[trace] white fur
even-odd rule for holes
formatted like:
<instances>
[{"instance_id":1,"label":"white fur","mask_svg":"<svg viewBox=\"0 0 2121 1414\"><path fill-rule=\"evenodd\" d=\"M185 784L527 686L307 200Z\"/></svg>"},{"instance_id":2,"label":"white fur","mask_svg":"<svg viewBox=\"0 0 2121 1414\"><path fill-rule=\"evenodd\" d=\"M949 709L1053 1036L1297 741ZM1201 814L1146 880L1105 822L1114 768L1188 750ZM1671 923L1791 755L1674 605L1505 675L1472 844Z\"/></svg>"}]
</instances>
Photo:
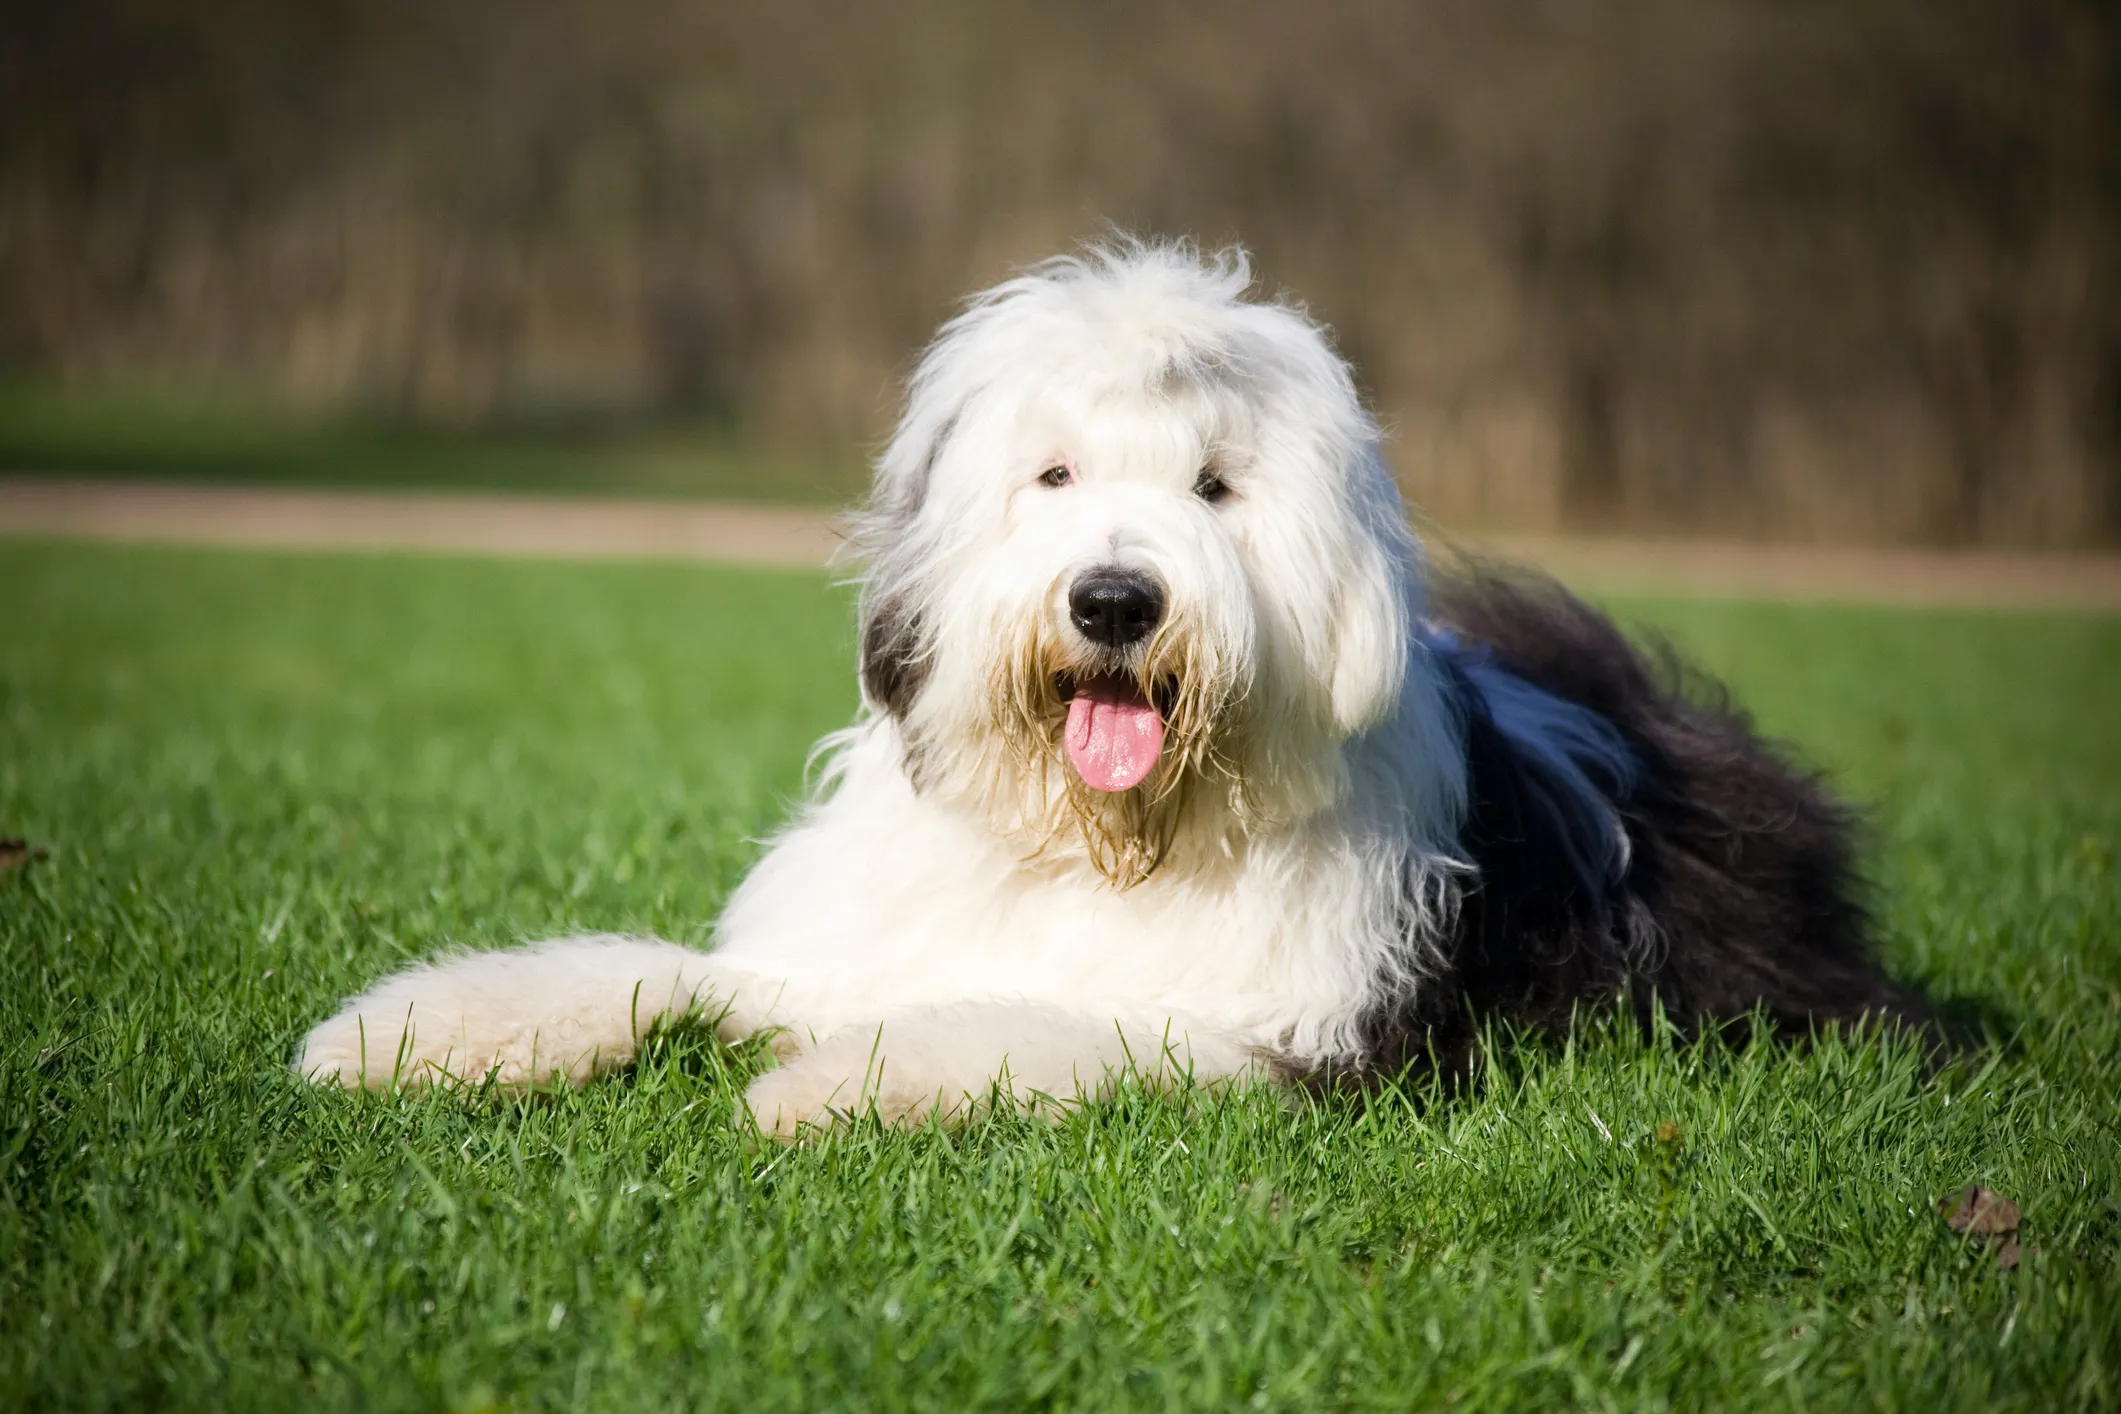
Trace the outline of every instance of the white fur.
<instances>
[{"instance_id":1,"label":"white fur","mask_svg":"<svg viewBox=\"0 0 2121 1414\"><path fill-rule=\"evenodd\" d=\"M1104 1092L1116 1072L1215 1083L1354 1057L1368 1011L1419 984L1424 942L1447 907L1465 787L1456 727L1426 666L1419 552L1348 373L1317 328L1295 309L1247 300L1244 258L1130 244L1049 263L978 298L940 334L911 381L903 422L881 460L863 539L865 613L917 624L905 655L924 683L896 714L877 701L833 740L821 793L775 841L729 903L707 954L655 942L591 938L458 958L396 975L312 1031L297 1064L316 1078L372 1087L438 1078L575 1081L630 1060L645 1029L663 1015L708 1015L725 1038L770 1031L784 1065L755 1082L747 1099L760 1124L782 1135L872 1106L887 1118L961 1115L998 1092L1033 1110ZM1202 765L1178 781L1169 848L1146 878L1102 873L1052 722L1047 736L1010 745L1010 664L1030 663L1033 677L1092 667L1095 650L1069 624L1066 587L1084 569L1114 564L1153 573L1168 591L1167 628L1130 663L1178 662L1212 708ZM1193 494L1211 464L1233 489L1219 504ZM1056 464L1077 478L1059 489L1038 482Z\"/></svg>"}]
</instances>

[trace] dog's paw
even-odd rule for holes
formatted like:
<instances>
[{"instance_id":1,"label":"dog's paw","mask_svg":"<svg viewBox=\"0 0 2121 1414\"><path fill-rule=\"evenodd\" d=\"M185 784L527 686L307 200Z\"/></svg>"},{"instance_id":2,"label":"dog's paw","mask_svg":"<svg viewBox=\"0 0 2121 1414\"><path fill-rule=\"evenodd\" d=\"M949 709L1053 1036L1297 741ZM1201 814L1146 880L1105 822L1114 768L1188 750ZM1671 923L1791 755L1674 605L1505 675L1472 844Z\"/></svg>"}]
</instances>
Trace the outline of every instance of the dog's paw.
<instances>
[{"instance_id":1,"label":"dog's paw","mask_svg":"<svg viewBox=\"0 0 2121 1414\"><path fill-rule=\"evenodd\" d=\"M490 1083L506 1090L529 1090L545 1084L579 1085L599 1070L597 1050L542 1037L536 1030L470 1025L465 1018L399 1013L394 1016L355 1004L314 1028L305 1039L295 1065L297 1072L316 1083L379 1091L428 1086L478 1086Z\"/></svg>"},{"instance_id":2,"label":"dog's paw","mask_svg":"<svg viewBox=\"0 0 2121 1414\"><path fill-rule=\"evenodd\" d=\"M799 1054L781 1067L757 1077L746 1091L744 1105L759 1131L785 1142L820 1134L856 1118L873 1117L890 1126L916 1127L934 1118L950 1124L964 1119L974 1107L970 1095L936 1078L905 1072L895 1074L892 1066L850 1066L831 1054Z\"/></svg>"},{"instance_id":3,"label":"dog's paw","mask_svg":"<svg viewBox=\"0 0 2121 1414\"><path fill-rule=\"evenodd\" d=\"M348 1089L389 1090L438 1083L466 1083L484 1079L500 1058L491 1057L481 1066L463 1048L461 1036L451 1037L445 1028L437 1026L426 1037L403 1017L388 1019L372 1015L355 1005L317 1025L305 1039L294 1068L314 1083L339 1086Z\"/></svg>"},{"instance_id":4,"label":"dog's paw","mask_svg":"<svg viewBox=\"0 0 2121 1414\"><path fill-rule=\"evenodd\" d=\"M295 1064L296 1071L315 1083L337 1085L347 1089L386 1090L400 1085L425 1083L436 1078L436 1067L447 1068L455 1057L452 1050L422 1049L417 1035L403 1017L390 1021L367 1014L359 1005L349 1007L314 1027L304 1040Z\"/></svg>"},{"instance_id":5,"label":"dog's paw","mask_svg":"<svg viewBox=\"0 0 2121 1414\"><path fill-rule=\"evenodd\" d=\"M862 1095L859 1077L849 1078L830 1068L803 1064L799 1056L756 1078L746 1089L738 1119L740 1125L747 1116L760 1132L786 1142L829 1129L852 1113Z\"/></svg>"}]
</instances>

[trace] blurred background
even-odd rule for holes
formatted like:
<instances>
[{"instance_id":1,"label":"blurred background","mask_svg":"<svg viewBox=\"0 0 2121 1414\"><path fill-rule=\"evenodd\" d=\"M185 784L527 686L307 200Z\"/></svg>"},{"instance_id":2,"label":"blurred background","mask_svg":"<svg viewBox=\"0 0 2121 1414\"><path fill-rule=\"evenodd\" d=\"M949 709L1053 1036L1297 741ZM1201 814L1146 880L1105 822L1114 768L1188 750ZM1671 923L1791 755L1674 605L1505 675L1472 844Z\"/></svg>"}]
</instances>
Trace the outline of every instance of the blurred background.
<instances>
[{"instance_id":1,"label":"blurred background","mask_svg":"<svg viewBox=\"0 0 2121 1414\"><path fill-rule=\"evenodd\" d=\"M1445 525L1518 530L2061 548L2121 541L2121 9L2091 0L1418 0L1414 3L678 3L662 0L71 0L14 7L0 55L0 469L242 481L647 492L804 502L852 495L917 347L966 292L1111 227L1249 245L1264 283L1328 321L1392 434L1408 493Z\"/></svg>"}]
</instances>

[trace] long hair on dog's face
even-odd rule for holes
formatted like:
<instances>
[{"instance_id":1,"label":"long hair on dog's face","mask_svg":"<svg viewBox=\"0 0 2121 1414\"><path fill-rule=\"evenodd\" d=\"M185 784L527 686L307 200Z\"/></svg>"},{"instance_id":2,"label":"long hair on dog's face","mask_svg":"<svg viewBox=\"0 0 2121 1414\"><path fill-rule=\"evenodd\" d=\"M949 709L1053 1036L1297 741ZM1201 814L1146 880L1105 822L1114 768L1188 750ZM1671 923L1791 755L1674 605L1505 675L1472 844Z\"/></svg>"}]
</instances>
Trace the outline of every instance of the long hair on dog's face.
<instances>
[{"instance_id":1,"label":"long hair on dog's face","mask_svg":"<svg viewBox=\"0 0 2121 1414\"><path fill-rule=\"evenodd\" d=\"M862 682L869 705L895 722L914 787L959 802L1037 861L1087 864L1116 886L1236 859L1258 831L1299 825L1345 795L1353 740L1379 729L1438 734L1441 709L1426 675L1407 672L1420 605L1415 544L1347 370L1315 325L1294 309L1244 300L1251 276L1241 252L1203 260L1186 247L1127 243L1049 262L978 297L944 329L919 363L856 541L866 556L861 629ZM1449 779L1427 788L1441 813Z\"/></svg>"}]
</instances>

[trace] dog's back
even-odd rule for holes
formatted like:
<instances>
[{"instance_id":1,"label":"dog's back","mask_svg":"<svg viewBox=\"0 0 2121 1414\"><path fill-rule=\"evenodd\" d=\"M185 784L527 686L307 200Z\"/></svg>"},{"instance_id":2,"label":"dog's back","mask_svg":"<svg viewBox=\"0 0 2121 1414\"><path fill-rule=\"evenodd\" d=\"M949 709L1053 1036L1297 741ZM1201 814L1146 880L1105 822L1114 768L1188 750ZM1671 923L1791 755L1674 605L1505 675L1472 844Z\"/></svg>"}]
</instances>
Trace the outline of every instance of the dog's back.
<instances>
[{"instance_id":1,"label":"dog's back","mask_svg":"<svg viewBox=\"0 0 2121 1414\"><path fill-rule=\"evenodd\" d=\"M1477 564L1431 584L1441 670L1453 684L1463 723L1470 803L1459 846L1470 868L1444 948L1447 968L1405 1013L1375 1018L1374 1065L1383 1074L1408 1061L1462 1069L1484 1016L1537 1028L1561 1027L1585 1004L1622 1000L1646 1019L1656 1006L1685 1033L1762 1011L1784 1037L1867 1018L1931 1029L1927 1008L1874 969L1855 851L1855 815L1818 780L1761 738L1718 685L1687 669L1672 652L1644 653L1601 613L1542 575ZM1508 717L1544 695L1569 749L1531 749Z\"/></svg>"}]
</instances>

